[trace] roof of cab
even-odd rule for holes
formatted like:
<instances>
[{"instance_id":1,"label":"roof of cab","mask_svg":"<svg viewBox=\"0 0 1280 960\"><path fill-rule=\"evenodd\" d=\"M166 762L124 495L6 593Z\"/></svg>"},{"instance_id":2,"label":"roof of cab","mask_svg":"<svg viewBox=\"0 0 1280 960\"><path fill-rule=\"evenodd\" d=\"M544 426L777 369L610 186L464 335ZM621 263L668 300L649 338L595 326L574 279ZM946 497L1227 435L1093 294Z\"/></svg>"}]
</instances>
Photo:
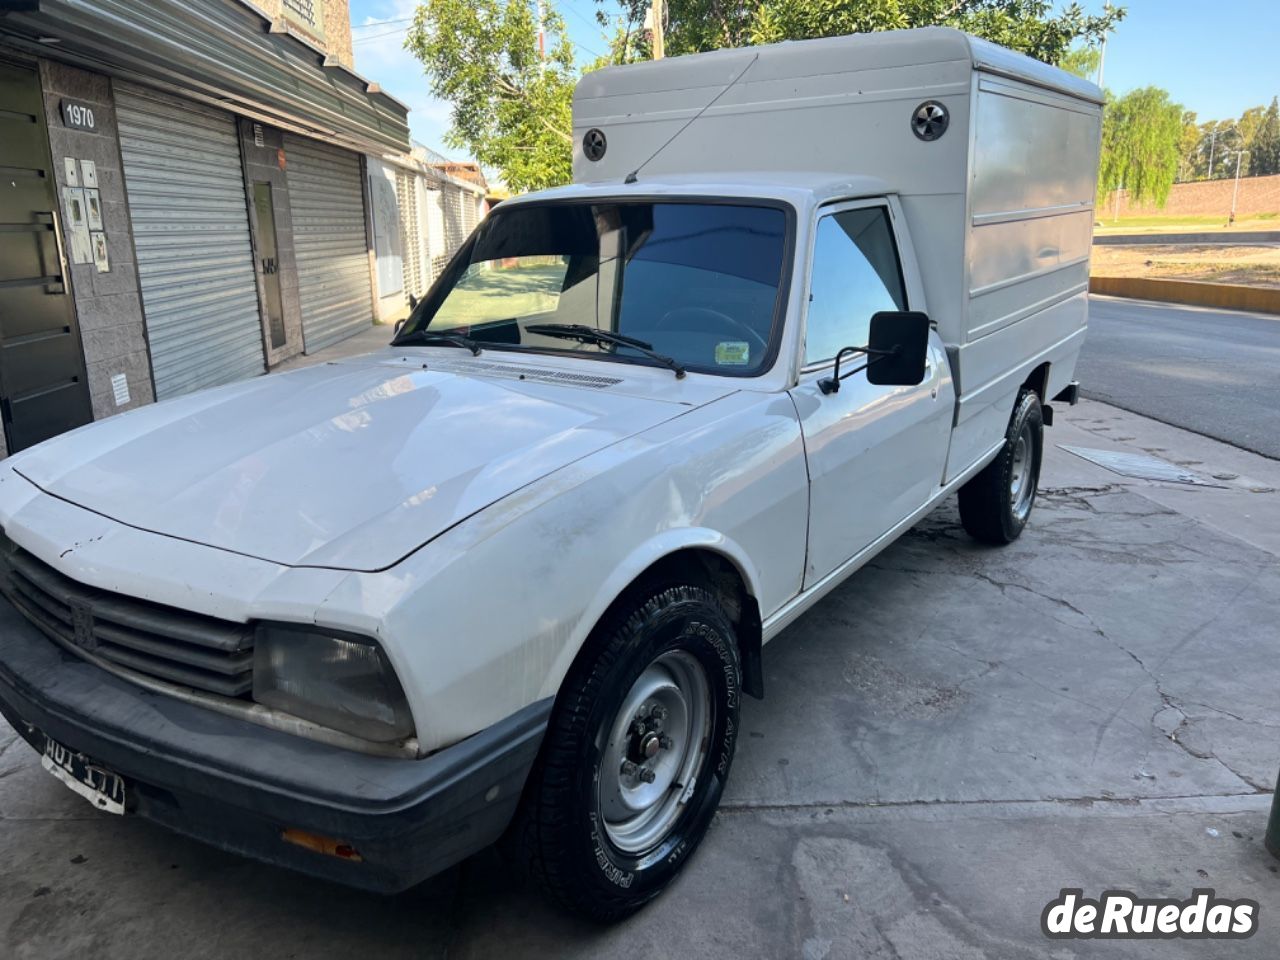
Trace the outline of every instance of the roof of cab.
<instances>
[{"instance_id":1,"label":"roof of cab","mask_svg":"<svg viewBox=\"0 0 1280 960\"><path fill-rule=\"evenodd\" d=\"M776 171L675 175L647 178L642 171L636 182L628 184L618 180L566 185L519 196L503 202L502 207L520 205L532 202L601 199L624 201L630 198L651 200L665 197L759 199L784 202L800 209L842 199L884 195L890 191L888 185L878 178L819 171Z\"/></svg>"}]
</instances>

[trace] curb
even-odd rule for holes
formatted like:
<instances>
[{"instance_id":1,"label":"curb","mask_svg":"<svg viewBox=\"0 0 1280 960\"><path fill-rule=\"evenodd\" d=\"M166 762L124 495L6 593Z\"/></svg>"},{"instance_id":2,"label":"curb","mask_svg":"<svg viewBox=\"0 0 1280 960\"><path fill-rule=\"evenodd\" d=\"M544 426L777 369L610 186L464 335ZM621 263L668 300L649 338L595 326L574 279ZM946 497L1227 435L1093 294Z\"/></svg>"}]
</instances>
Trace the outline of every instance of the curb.
<instances>
[{"instance_id":1,"label":"curb","mask_svg":"<svg viewBox=\"0 0 1280 960\"><path fill-rule=\"evenodd\" d=\"M1094 245L1146 245L1211 244L1235 245L1254 243L1273 243L1280 242L1280 231L1244 231L1233 233L1227 230L1208 232L1201 232L1130 234L1094 234L1092 241Z\"/></svg>"},{"instance_id":2,"label":"curb","mask_svg":"<svg viewBox=\"0 0 1280 960\"><path fill-rule=\"evenodd\" d=\"M1106 277L1090 276L1089 293L1137 299L1176 303L1222 309L1280 314L1280 288L1217 284L1194 281L1167 280L1143 278Z\"/></svg>"}]
</instances>

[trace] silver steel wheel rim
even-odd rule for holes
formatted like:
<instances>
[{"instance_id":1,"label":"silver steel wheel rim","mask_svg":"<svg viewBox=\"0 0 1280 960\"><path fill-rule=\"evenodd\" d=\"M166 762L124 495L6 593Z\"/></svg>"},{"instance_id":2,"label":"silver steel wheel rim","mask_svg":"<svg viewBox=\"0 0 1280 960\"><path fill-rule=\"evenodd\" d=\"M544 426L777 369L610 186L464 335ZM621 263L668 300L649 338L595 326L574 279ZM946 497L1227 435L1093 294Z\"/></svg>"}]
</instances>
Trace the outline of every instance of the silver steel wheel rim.
<instances>
[{"instance_id":1,"label":"silver steel wheel rim","mask_svg":"<svg viewBox=\"0 0 1280 960\"><path fill-rule=\"evenodd\" d=\"M697 659L683 651L669 651L656 658L632 685L610 727L600 774L599 801L602 822L608 839L621 851L634 854L653 849L667 837L695 791L696 779L707 753L711 724L711 693L705 671Z\"/></svg>"},{"instance_id":2,"label":"silver steel wheel rim","mask_svg":"<svg viewBox=\"0 0 1280 960\"><path fill-rule=\"evenodd\" d=\"M1015 442L1013 453L1010 487L1010 499L1015 517L1020 520L1025 520L1030 511L1034 494L1032 475L1033 458L1032 454L1033 446L1029 424L1023 426Z\"/></svg>"}]
</instances>

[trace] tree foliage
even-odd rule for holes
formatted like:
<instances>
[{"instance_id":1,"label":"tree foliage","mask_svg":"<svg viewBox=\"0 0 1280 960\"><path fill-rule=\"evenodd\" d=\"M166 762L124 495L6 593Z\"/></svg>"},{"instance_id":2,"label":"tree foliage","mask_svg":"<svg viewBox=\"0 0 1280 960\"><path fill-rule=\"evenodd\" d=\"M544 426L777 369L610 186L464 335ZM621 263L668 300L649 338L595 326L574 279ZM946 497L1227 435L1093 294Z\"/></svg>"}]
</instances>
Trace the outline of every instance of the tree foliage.
<instances>
[{"instance_id":1,"label":"tree foliage","mask_svg":"<svg viewBox=\"0 0 1280 960\"><path fill-rule=\"evenodd\" d=\"M1184 129L1181 148L1180 180L1219 179L1233 177L1236 172L1236 157L1240 155L1240 175L1267 175L1280 173L1280 104L1274 96L1269 107L1257 106L1246 109L1239 118L1198 123L1193 113Z\"/></svg>"},{"instance_id":2,"label":"tree foliage","mask_svg":"<svg viewBox=\"0 0 1280 960\"><path fill-rule=\"evenodd\" d=\"M1250 153L1251 171L1259 175L1280 174L1280 101L1274 96L1252 140Z\"/></svg>"},{"instance_id":3,"label":"tree foliage","mask_svg":"<svg viewBox=\"0 0 1280 960\"><path fill-rule=\"evenodd\" d=\"M1058 59L1057 66L1077 76L1090 81L1095 81L1100 67L1102 55L1099 47L1087 45L1077 45L1069 49Z\"/></svg>"},{"instance_id":4,"label":"tree foliage","mask_svg":"<svg viewBox=\"0 0 1280 960\"><path fill-rule=\"evenodd\" d=\"M446 138L451 147L468 150L483 166L500 170L508 187L515 191L533 190L566 182L571 178L571 95L578 76L573 51L560 16L548 6L540 26L551 41L544 60L538 49L539 24L532 4L518 0L430 0L418 7L405 45L424 64L433 94L451 105L451 127Z\"/></svg>"},{"instance_id":5,"label":"tree foliage","mask_svg":"<svg viewBox=\"0 0 1280 960\"><path fill-rule=\"evenodd\" d=\"M939 25L956 27L1056 65L1077 40L1094 45L1125 16L1122 7L1091 15L1074 2L1056 12L1050 0L757 0L751 4L735 0L667 0L666 47L670 56L712 49L876 31ZM626 22L641 23L650 0L620 0Z\"/></svg>"},{"instance_id":6,"label":"tree foliage","mask_svg":"<svg viewBox=\"0 0 1280 960\"><path fill-rule=\"evenodd\" d=\"M1179 146L1183 131L1183 107L1170 100L1168 92L1156 87L1146 87L1132 91L1119 99L1108 97L1103 117L1101 157L1098 188L1101 196L1123 187L1135 203L1152 202L1163 207L1177 173L1180 160Z\"/></svg>"},{"instance_id":7,"label":"tree foliage","mask_svg":"<svg viewBox=\"0 0 1280 960\"><path fill-rule=\"evenodd\" d=\"M425 0L419 5L406 45L424 65L434 94L452 105L449 145L470 151L483 165L498 169L511 189L519 191L567 182L570 178L571 95L577 72L563 22L548 1L542 27L552 42L544 64L537 53L538 25L533 0ZM690 0L667 0L666 49L669 56L788 40L935 25L955 26L1050 63L1075 57L1097 43L1125 16L1123 7L1091 15L1076 1L1056 10L1051 0ZM607 62L621 63L650 56L649 36L640 27L650 0L598 0L601 24L611 23L606 8L621 12Z\"/></svg>"}]
</instances>

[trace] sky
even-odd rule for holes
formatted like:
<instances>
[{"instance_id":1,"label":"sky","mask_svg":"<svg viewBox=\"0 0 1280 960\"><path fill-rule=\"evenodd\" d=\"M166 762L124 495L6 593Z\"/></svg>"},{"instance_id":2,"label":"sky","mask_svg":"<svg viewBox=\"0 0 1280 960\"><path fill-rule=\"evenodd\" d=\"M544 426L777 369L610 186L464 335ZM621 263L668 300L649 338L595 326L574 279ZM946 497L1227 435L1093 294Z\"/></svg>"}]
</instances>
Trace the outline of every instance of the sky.
<instances>
[{"instance_id":1,"label":"sky","mask_svg":"<svg viewBox=\"0 0 1280 960\"><path fill-rule=\"evenodd\" d=\"M1116 94L1150 84L1169 90L1172 99L1195 111L1200 120L1236 118L1248 107L1267 103L1280 92L1280 0L1119 0L1129 13L1107 43L1103 81ZM413 138L450 156L461 157L465 152L443 147L443 136L449 125L448 106L431 98L420 64L403 49L404 37L418 0L350 0L356 70L411 107L410 125ZM608 45L593 16L598 7L594 0L548 0L560 10L582 64L591 61ZM1082 0L1086 9L1101 10L1104 0ZM617 9L608 2L603 9L613 12Z\"/></svg>"}]
</instances>

